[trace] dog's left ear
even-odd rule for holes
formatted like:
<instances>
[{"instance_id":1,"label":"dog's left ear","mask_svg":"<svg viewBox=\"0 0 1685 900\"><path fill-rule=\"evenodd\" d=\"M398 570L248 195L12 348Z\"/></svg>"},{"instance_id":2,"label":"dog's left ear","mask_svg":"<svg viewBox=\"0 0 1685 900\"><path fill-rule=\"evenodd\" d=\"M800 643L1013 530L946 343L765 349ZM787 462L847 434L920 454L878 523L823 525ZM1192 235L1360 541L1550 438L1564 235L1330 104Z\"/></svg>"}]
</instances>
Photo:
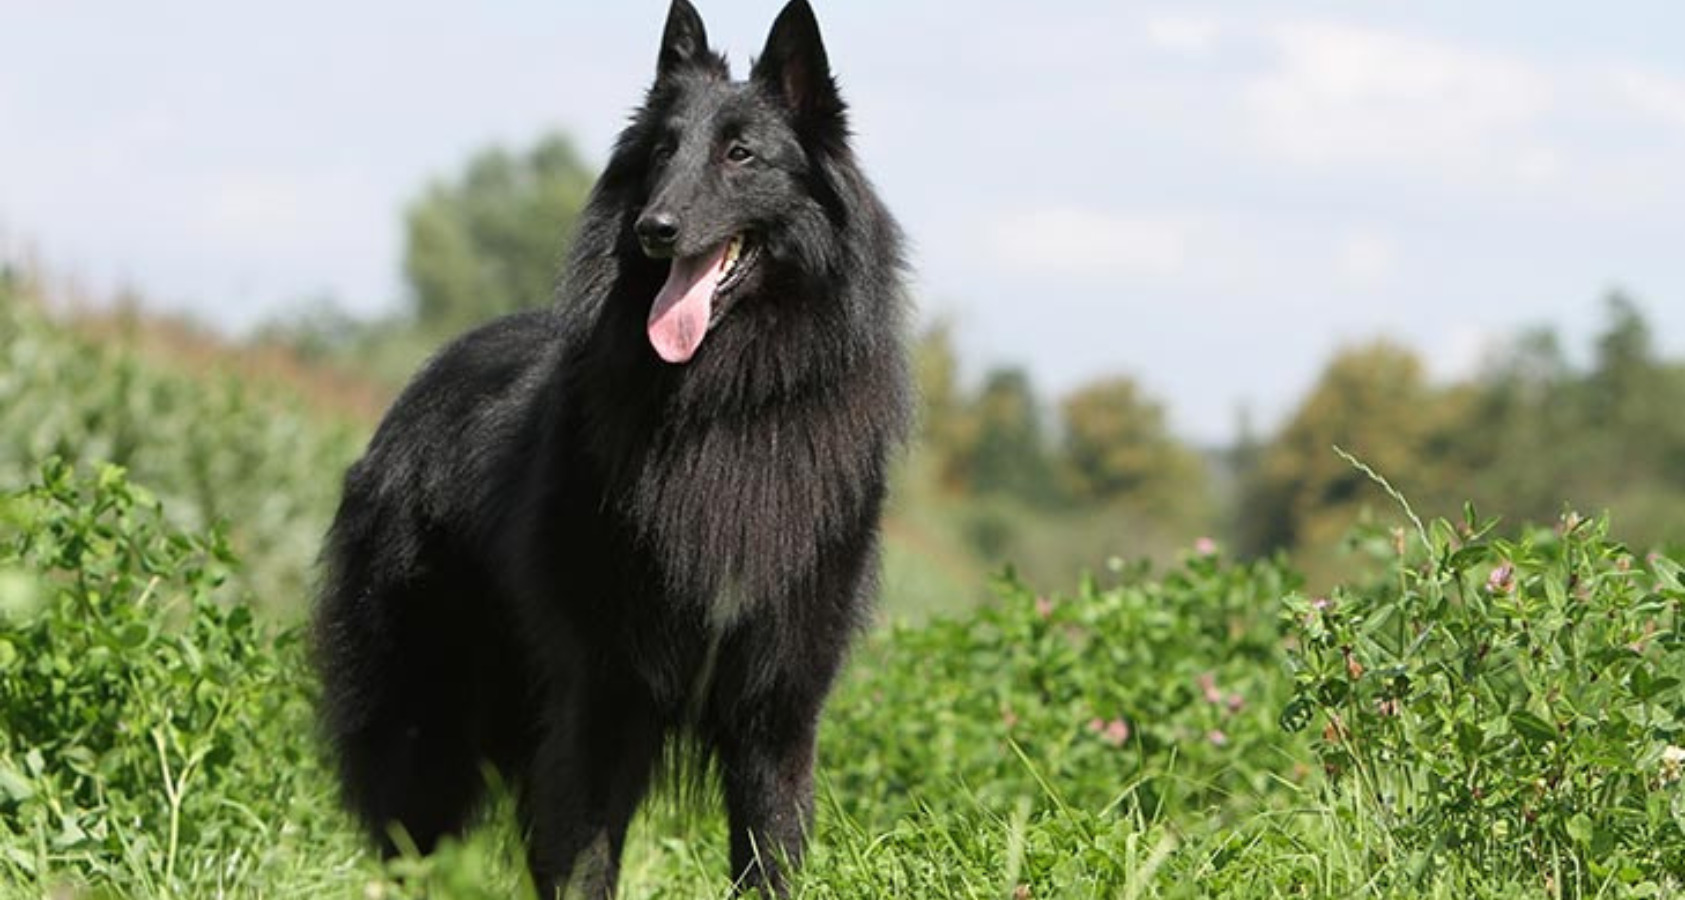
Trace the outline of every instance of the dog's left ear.
<instances>
[{"instance_id":1,"label":"dog's left ear","mask_svg":"<svg viewBox=\"0 0 1685 900\"><path fill-rule=\"evenodd\" d=\"M830 70L816 18L807 0L791 0L775 20L762 53L753 66L751 78L763 84L788 105L800 121L812 124L840 116L844 107Z\"/></svg>"}]
</instances>

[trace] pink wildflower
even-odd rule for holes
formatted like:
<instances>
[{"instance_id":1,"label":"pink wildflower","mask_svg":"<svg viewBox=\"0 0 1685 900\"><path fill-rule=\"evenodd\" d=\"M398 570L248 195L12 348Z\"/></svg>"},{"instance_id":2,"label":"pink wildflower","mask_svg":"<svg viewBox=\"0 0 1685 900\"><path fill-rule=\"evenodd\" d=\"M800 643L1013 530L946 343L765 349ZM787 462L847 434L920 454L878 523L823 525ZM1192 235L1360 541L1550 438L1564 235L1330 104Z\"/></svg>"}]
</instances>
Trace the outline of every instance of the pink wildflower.
<instances>
[{"instance_id":1,"label":"pink wildflower","mask_svg":"<svg viewBox=\"0 0 1685 900\"><path fill-rule=\"evenodd\" d=\"M1089 722L1087 726L1090 731L1098 734L1101 738L1115 747L1121 747L1128 741L1131 731L1127 723L1121 718L1115 718L1109 722L1097 717Z\"/></svg>"},{"instance_id":2,"label":"pink wildflower","mask_svg":"<svg viewBox=\"0 0 1685 900\"><path fill-rule=\"evenodd\" d=\"M1038 616L1043 619L1048 619L1052 614L1054 607L1053 601L1044 596L1037 596L1034 603L1035 609Z\"/></svg>"},{"instance_id":3,"label":"pink wildflower","mask_svg":"<svg viewBox=\"0 0 1685 900\"><path fill-rule=\"evenodd\" d=\"M1514 586L1514 572L1513 565L1507 561L1493 569L1489 576L1487 583L1487 591L1494 593L1510 593Z\"/></svg>"},{"instance_id":4,"label":"pink wildflower","mask_svg":"<svg viewBox=\"0 0 1685 900\"><path fill-rule=\"evenodd\" d=\"M1220 747L1226 746L1229 742L1227 735L1221 729L1214 729L1207 733L1207 739L1213 746Z\"/></svg>"},{"instance_id":5,"label":"pink wildflower","mask_svg":"<svg viewBox=\"0 0 1685 900\"><path fill-rule=\"evenodd\" d=\"M1215 556L1218 551L1218 547L1216 543L1212 538L1205 536L1201 536L1194 541L1194 550L1197 555L1206 557Z\"/></svg>"},{"instance_id":6,"label":"pink wildflower","mask_svg":"<svg viewBox=\"0 0 1685 900\"><path fill-rule=\"evenodd\" d=\"M1219 704L1223 702L1223 697L1215 682L1213 675L1209 672L1201 674L1198 678L1198 683L1205 699L1208 703Z\"/></svg>"}]
</instances>

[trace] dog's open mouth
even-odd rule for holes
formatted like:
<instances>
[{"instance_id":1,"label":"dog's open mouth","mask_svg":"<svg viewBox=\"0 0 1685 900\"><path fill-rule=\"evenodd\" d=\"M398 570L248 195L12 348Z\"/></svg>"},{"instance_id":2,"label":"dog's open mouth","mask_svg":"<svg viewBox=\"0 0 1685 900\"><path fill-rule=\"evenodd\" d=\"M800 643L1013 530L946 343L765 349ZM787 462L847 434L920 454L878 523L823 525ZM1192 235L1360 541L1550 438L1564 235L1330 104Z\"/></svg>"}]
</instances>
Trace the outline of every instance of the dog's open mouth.
<instances>
[{"instance_id":1,"label":"dog's open mouth","mask_svg":"<svg viewBox=\"0 0 1685 900\"><path fill-rule=\"evenodd\" d=\"M719 322L731 305L732 293L742 282L758 256L758 247L741 233L710 252L688 257L676 257L671 261L667 279L652 304L647 323L648 337L657 354L668 363L685 363L693 356L708 331Z\"/></svg>"}]
</instances>

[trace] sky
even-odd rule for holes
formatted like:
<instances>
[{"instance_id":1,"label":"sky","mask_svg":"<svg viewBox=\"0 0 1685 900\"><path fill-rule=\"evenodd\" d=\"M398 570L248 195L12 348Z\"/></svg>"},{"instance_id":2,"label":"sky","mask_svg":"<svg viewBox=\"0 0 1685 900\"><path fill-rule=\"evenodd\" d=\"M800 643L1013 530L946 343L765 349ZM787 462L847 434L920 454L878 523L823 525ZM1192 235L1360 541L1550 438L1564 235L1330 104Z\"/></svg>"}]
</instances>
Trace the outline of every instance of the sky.
<instances>
[{"instance_id":1,"label":"sky","mask_svg":"<svg viewBox=\"0 0 1685 900\"><path fill-rule=\"evenodd\" d=\"M922 316L953 321L971 377L993 364L1024 364L1050 399L1100 376L1132 376L1167 404L1176 431L1202 443L1231 440L1242 407L1266 430L1287 415L1337 349L1385 334L1413 346L1439 379L1471 375L1522 327L1553 326L1580 349L1603 324L1602 295L1619 287L1635 296L1668 354L1685 353L1685 4L1674 2L1194 2L815 0L831 61L851 107L860 158L911 239ZM666 3L294 1L278 5L176 0L0 0L0 256L29 253L101 292L129 286L158 308L192 313L236 333L323 296L369 315L401 307L402 208L432 179L451 176L475 150L494 143L520 148L555 128L572 133L586 157L600 163L652 75ZM697 0L713 42L743 72L781 4L777 0Z\"/></svg>"}]
</instances>

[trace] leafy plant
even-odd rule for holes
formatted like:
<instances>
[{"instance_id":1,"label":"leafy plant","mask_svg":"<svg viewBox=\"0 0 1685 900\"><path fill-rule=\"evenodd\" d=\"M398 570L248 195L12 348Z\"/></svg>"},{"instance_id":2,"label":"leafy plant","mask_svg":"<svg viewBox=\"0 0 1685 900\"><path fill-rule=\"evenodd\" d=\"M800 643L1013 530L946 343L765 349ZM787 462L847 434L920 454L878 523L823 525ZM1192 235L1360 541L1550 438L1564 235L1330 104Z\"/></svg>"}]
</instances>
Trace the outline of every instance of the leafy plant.
<instances>
[{"instance_id":1,"label":"leafy plant","mask_svg":"<svg viewBox=\"0 0 1685 900\"><path fill-rule=\"evenodd\" d=\"M1479 869L1538 871L1545 886L1578 894L1611 883L1646 892L1658 890L1657 873L1685 871L1685 786L1680 783L1685 724L1685 634L1680 628L1685 592L1679 564L1660 556L1641 558L1608 536L1608 519L1565 514L1555 529L1531 529L1512 541L1469 506L1461 522L1420 522L1404 503L1413 526L1369 535L1369 546L1392 557L1394 579L1372 590L1338 589L1324 597L1290 596L1283 613L1296 691L1280 717L1289 731L1311 730L1317 757L1354 813L1375 820L1386 839L1376 852L1407 858L1417 878L1448 858ZM1355 466L1393 492L1378 475L1353 459Z\"/></svg>"},{"instance_id":2,"label":"leafy plant","mask_svg":"<svg viewBox=\"0 0 1685 900\"><path fill-rule=\"evenodd\" d=\"M1020 803L1031 803L1025 814L1093 817L1089 825L1103 832L1199 810L1216 822L1236 822L1259 811L1260 794L1273 792L1278 768L1299 743L1275 728L1275 712L1288 699L1274 617L1275 602L1297 582L1278 561L1235 566L1209 548L1185 556L1184 565L1156 578L1142 566L1115 564L1109 585L1087 577L1071 595L1040 594L1008 572L997 582L998 603L969 617L896 630L868 647L851 680L830 708L822 756L846 762L830 776L854 819L884 825L916 812L922 799L960 785L967 801L1008 822ZM1026 874L1059 864L1060 850L1053 844L1025 858Z\"/></svg>"},{"instance_id":3,"label":"leafy plant","mask_svg":"<svg viewBox=\"0 0 1685 900\"><path fill-rule=\"evenodd\" d=\"M117 344L92 340L55 324L22 300L16 288L0 284L0 488L22 486L53 456L81 465L119 464L159 497L175 525L199 532L219 523L246 563L223 574L270 611L302 610L309 591L310 568L338 494L337 476L355 455L360 430L309 412L300 399L278 388L216 372L174 371Z\"/></svg>"},{"instance_id":4,"label":"leafy plant","mask_svg":"<svg viewBox=\"0 0 1685 900\"><path fill-rule=\"evenodd\" d=\"M33 487L0 498L0 572L5 572L0 625L0 872L35 883L109 881L144 886L147 893L179 894L186 884L237 883L267 864L265 849L283 849L300 819L319 819L321 780L310 741L281 736L309 734L309 703L298 637L290 631L271 636L255 622L249 606L218 602L234 558L220 532L190 533L169 524L155 499L112 465L84 478L62 460L50 460Z\"/></svg>"}]
</instances>

